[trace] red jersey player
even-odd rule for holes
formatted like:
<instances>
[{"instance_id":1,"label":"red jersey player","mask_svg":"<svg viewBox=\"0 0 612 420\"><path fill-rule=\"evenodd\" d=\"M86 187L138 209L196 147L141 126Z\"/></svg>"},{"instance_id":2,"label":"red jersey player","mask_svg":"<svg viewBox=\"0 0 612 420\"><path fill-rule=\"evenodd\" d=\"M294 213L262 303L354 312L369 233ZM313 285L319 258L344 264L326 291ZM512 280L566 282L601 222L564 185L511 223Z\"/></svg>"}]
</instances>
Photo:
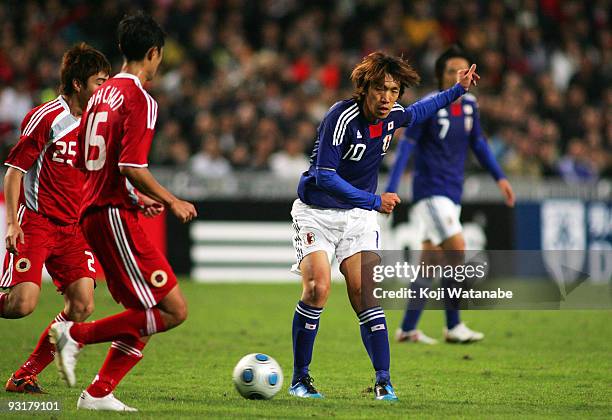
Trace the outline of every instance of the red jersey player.
<instances>
[{"instance_id":1,"label":"red jersey player","mask_svg":"<svg viewBox=\"0 0 612 420\"><path fill-rule=\"evenodd\" d=\"M88 323L57 322L51 327L50 335L57 348L56 360L62 376L70 386L74 386L76 358L81 345L103 342L112 342L107 358L91 385L83 391L77 405L80 409L127 411L135 411L114 397L112 392L119 382L142 357L142 350L150 335L175 327L183 322L187 315L186 303L177 283L176 278L167 260L151 242L137 221L135 190L166 207L183 222L187 222L197 215L193 204L178 199L157 183L147 168L147 158L153 136L157 113L157 104L142 86L153 78L162 59L164 40L164 32L153 19L143 14L123 18L118 27L119 46L124 58L123 70L93 94L82 117L79 141L83 155L78 162L85 168L86 178L81 216L83 233L98 257L105 272L108 287L113 297L125 307L127 311Z\"/></svg>"},{"instance_id":2,"label":"red jersey player","mask_svg":"<svg viewBox=\"0 0 612 420\"><path fill-rule=\"evenodd\" d=\"M6 253L0 287L10 289L9 293L0 293L0 316L7 318L19 318L30 314L36 307L40 292L42 268L44 262L59 291L64 295L65 308L54 320L84 321L93 311L94 269L94 257L78 226L78 218L84 175L73 166L77 148L77 134L81 113L93 91L109 78L110 64L102 53L85 44L79 44L67 51L63 58L60 74L61 80L61 96L35 108L26 115L21 126L21 137L10 153L5 163L8 167L4 182L7 216ZM53 360L53 349L48 336L48 327L41 336L35 350L24 364L7 382L5 390L13 392L41 393L36 376Z\"/></svg>"}]
</instances>

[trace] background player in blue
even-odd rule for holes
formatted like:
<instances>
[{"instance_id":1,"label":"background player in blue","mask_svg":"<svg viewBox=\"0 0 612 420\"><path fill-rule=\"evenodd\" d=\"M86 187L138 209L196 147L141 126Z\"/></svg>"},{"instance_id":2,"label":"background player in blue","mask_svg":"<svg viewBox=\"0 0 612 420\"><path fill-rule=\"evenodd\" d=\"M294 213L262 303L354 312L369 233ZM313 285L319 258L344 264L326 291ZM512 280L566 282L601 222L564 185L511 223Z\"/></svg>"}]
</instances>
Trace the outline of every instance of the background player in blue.
<instances>
[{"instance_id":1,"label":"background player in blue","mask_svg":"<svg viewBox=\"0 0 612 420\"><path fill-rule=\"evenodd\" d=\"M388 336L384 313L368 292L369 282L362 283L362 268L367 271L380 262L377 254L363 251L380 249L380 231L376 218L376 211L389 214L400 200L395 193L376 194L379 165L389 146L394 132L398 127L419 124L461 96L479 77L475 72L475 66L458 71L455 77L457 83L449 89L405 108L396 102L405 89L419 83L420 77L403 59L376 52L366 57L353 70L351 77L354 87L353 99L338 102L330 108L319 127L309 170L302 175L298 188L298 195L291 212L295 229L294 244L297 260L292 270L302 275L303 291L295 310L292 332L294 357L294 371L289 393L295 396L309 398L321 398L308 372L320 317L328 296L331 280L330 258L335 254L346 282L350 302L358 317L363 342L376 372L374 392L376 400L396 400L389 373L390 362Z\"/></svg>"},{"instance_id":2,"label":"background player in blue","mask_svg":"<svg viewBox=\"0 0 612 420\"><path fill-rule=\"evenodd\" d=\"M481 130L476 99L472 94L467 94L420 123L412 125L406 129L400 142L398 155L391 174L387 192L396 192L405 167L413 150L415 151L415 167L413 181L413 199L415 203L413 214L418 219L423 231L422 258L425 264L435 264L462 261L465 244L459 219L464 177L464 169L468 148L471 148L482 166L487 169L496 181L508 206L513 206L515 198L512 188L491 152ZM460 47L454 45L436 60L435 70L440 90L453 86L457 70L466 66L472 61ZM447 342L469 342L482 340L485 335L470 329L459 320L458 300L447 298L445 302L447 324L444 333ZM396 331L397 341L411 341L432 344L437 343L416 328L425 302L421 300L414 300L409 303L401 328ZM418 279L413 287L418 288L423 283L428 284L431 279ZM454 279L441 279L450 288Z\"/></svg>"}]
</instances>

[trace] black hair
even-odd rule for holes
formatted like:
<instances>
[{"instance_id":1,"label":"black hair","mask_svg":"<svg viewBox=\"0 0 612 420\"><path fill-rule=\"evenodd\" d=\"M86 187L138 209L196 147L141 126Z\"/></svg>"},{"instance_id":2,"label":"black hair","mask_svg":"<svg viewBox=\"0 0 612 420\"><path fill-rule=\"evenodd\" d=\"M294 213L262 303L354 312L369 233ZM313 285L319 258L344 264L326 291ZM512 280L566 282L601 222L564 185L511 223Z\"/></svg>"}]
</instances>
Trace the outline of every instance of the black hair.
<instances>
[{"instance_id":1,"label":"black hair","mask_svg":"<svg viewBox=\"0 0 612 420\"><path fill-rule=\"evenodd\" d=\"M151 16L147 15L142 12L138 12L137 14L126 16L121 20L118 26L117 34L120 50L127 61L139 61L144 59L147 52L150 48L157 48L159 51L164 46L165 40L165 33L159 25Z\"/></svg>"},{"instance_id":2,"label":"black hair","mask_svg":"<svg viewBox=\"0 0 612 420\"><path fill-rule=\"evenodd\" d=\"M377 51L370 54L362 59L361 63L355 66L351 74L351 79L354 85L353 98L358 102L362 102L367 94L369 87L374 83L384 84L385 74L389 74L400 86L399 97L403 95L405 89L418 85L421 79L415 69L405 60L401 57L396 57Z\"/></svg>"},{"instance_id":3,"label":"black hair","mask_svg":"<svg viewBox=\"0 0 612 420\"><path fill-rule=\"evenodd\" d=\"M453 58L462 58L468 61L468 64L472 64L474 62L472 57L465 51L461 45L455 44L449 48L439 56L435 63L435 75L438 82L439 88L442 89L443 78L443 74L446 66L447 61Z\"/></svg>"},{"instance_id":4,"label":"black hair","mask_svg":"<svg viewBox=\"0 0 612 420\"><path fill-rule=\"evenodd\" d=\"M110 76L111 66L104 54L85 43L79 43L70 48L63 56L60 71L60 92L65 95L72 95L75 91L72 81L77 80L84 88L87 84L87 81L92 75L103 72Z\"/></svg>"}]
</instances>

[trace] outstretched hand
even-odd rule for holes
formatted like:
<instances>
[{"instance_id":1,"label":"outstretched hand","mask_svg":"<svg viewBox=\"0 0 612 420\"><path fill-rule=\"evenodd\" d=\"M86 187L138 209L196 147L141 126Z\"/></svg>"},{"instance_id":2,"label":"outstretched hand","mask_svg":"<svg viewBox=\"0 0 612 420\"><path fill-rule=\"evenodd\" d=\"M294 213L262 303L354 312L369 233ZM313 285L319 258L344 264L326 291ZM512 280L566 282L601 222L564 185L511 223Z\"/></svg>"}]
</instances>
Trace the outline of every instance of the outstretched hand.
<instances>
[{"instance_id":1,"label":"outstretched hand","mask_svg":"<svg viewBox=\"0 0 612 420\"><path fill-rule=\"evenodd\" d=\"M478 79L480 81L480 76L476 72L476 64L472 64L469 69L462 69L457 72L457 81L467 92L472 85L477 86Z\"/></svg>"},{"instance_id":2,"label":"outstretched hand","mask_svg":"<svg viewBox=\"0 0 612 420\"><path fill-rule=\"evenodd\" d=\"M515 201L515 194L513 190L511 185L507 179L503 178L498 181L498 186L504 198L505 203L509 207L514 207Z\"/></svg>"}]
</instances>

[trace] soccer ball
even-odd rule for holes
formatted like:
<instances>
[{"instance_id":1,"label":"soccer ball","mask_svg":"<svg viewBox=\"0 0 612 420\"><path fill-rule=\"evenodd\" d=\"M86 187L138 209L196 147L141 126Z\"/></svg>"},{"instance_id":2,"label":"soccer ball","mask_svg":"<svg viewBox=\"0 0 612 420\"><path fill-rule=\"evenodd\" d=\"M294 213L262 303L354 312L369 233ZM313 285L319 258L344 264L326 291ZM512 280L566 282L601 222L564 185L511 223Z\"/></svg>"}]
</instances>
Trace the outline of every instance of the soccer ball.
<instances>
[{"instance_id":1,"label":"soccer ball","mask_svg":"<svg viewBox=\"0 0 612 420\"><path fill-rule=\"evenodd\" d=\"M251 399L270 399L279 391L282 386L283 380L283 373L278 363L271 357L265 354L257 353L253 353L245 356L238 362L233 371L233 381L237 390L244 398Z\"/></svg>"}]
</instances>

